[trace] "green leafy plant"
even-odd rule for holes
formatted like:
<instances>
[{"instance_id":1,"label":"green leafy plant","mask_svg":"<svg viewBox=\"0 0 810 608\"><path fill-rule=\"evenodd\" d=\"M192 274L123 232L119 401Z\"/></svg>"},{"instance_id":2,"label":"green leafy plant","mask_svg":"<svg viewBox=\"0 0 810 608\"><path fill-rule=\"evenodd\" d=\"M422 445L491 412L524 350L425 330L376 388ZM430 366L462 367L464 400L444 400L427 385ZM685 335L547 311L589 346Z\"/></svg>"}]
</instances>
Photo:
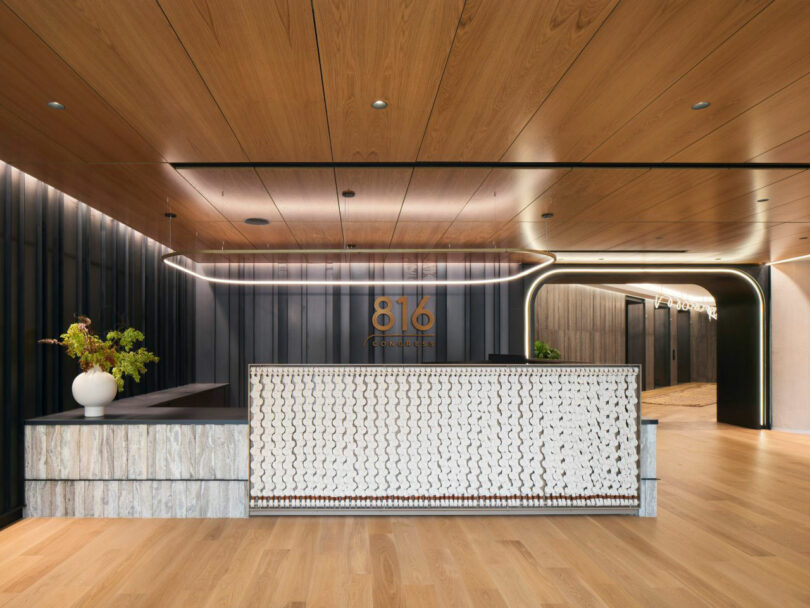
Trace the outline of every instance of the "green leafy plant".
<instances>
[{"instance_id":1,"label":"green leafy plant","mask_svg":"<svg viewBox=\"0 0 810 608\"><path fill-rule=\"evenodd\" d=\"M538 340L534 342L534 352L535 358L542 359L561 359L561 354L559 350L553 347L549 343Z\"/></svg>"},{"instance_id":2,"label":"green leafy plant","mask_svg":"<svg viewBox=\"0 0 810 608\"><path fill-rule=\"evenodd\" d=\"M119 392L123 390L125 376L129 376L136 382L140 382L141 375L146 372L146 363L158 362L159 358L143 347L135 348L136 344L145 341L143 333L131 327L121 331L109 331L104 341L90 330L92 322L88 317L79 316L77 322L70 325L65 333L61 334L60 339L51 338L39 340L40 343L58 345L64 347L69 357L77 359L83 372L87 372L97 365L103 372L110 372L115 378Z\"/></svg>"}]
</instances>

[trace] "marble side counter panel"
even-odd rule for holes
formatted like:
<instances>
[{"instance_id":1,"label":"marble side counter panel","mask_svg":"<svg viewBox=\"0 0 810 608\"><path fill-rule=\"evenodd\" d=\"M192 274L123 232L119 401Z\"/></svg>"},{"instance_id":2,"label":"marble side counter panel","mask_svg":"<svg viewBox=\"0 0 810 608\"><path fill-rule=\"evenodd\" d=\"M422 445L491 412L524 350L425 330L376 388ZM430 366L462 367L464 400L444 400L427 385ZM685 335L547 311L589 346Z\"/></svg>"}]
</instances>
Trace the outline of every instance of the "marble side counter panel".
<instances>
[{"instance_id":1,"label":"marble side counter panel","mask_svg":"<svg viewBox=\"0 0 810 608\"><path fill-rule=\"evenodd\" d=\"M247 517L248 441L248 424L29 424L25 428L26 516L128 517Z\"/></svg>"}]
</instances>

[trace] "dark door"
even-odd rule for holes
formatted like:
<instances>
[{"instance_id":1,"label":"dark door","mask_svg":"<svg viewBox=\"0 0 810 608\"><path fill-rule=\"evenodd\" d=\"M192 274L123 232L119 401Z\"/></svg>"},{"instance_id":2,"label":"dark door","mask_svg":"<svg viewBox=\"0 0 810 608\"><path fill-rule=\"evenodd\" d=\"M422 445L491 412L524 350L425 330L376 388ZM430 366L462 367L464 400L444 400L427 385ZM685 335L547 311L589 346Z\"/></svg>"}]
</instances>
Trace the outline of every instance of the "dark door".
<instances>
[{"instance_id":1,"label":"dark door","mask_svg":"<svg viewBox=\"0 0 810 608\"><path fill-rule=\"evenodd\" d=\"M641 381L642 383L642 390L646 390L646 374L644 373L645 355L645 325L644 300L627 297L626 302L626 363L631 364L638 364L642 365Z\"/></svg>"},{"instance_id":2,"label":"dark door","mask_svg":"<svg viewBox=\"0 0 810 608\"><path fill-rule=\"evenodd\" d=\"M690 324L691 315L689 311L678 311L677 320L677 379L679 383L687 382L691 382L691 347Z\"/></svg>"},{"instance_id":3,"label":"dark door","mask_svg":"<svg viewBox=\"0 0 810 608\"><path fill-rule=\"evenodd\" d=\"M668 307L655 308L654 317L654 379L655 387L662 387L670 385L671 372L670 361L670 312Z\"/></svg>"}]
</instances>

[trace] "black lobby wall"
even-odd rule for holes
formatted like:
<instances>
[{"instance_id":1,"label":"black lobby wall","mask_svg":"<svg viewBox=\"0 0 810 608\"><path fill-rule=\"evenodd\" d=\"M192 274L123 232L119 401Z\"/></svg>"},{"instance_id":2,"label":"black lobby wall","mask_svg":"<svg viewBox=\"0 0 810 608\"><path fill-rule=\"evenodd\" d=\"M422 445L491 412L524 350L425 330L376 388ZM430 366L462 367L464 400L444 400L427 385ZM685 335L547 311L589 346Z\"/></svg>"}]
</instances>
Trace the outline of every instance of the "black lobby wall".
<instances>
[{"instance_id":1,"label":"black lobby wall","mask_svg":"<svg viewBox=\"0 0 810 608\"><path fill-rule=\"evenodd\" d=\"M247 365L251 363L394 363L483 361L489 353L523 353L523 282L519 280L506 283L473 286L421 287L281 287L220 285L198 281L196 288L196 378L198 382L229 382L231 388L229 401L232 406L244 406L247 401ZM369 264L340 265L336 264L283 265L276 268L279 277L316 279L335 278L369 279L418 278L478 278L502 276L511 270L505 265L453 265L411 263L394 267ZM433 347L374 347L365 339L376 332L372 325L375 297L388 295L394 304L396 323L386 334L401 333L402 327L396 298L408 295L411 313L424 295L429 296L427 308L435 314L434 329L423 333L432 335ZM230 264L205 267L206 274L232 278L252 278L257 270L254 266Z\"/></svg>"},{"instance_id":2,"label":"black lobby wall","mask_svg":"<svg viewBox=\"0 0 810 608\"><path fill-rule=\"evenodd\" d=\"M161 357L160 363L151 367L138 386L128 380L124 397L193 382L193 286L191 281L159 262L164 248L136 232L7 165L0 162L0 260L2 292L0 299L0 394L2 398L2 432L0 436L0 467L3 473L0 488L0 524L19 516L22 499L22 423L25 419L76 407L69 388L79 368L58 347L36 344L40 337L57 337L78 314L90 316L99 334L121 325L133 326L145 332L147 346Z\"/></svg>"}]
</instances>

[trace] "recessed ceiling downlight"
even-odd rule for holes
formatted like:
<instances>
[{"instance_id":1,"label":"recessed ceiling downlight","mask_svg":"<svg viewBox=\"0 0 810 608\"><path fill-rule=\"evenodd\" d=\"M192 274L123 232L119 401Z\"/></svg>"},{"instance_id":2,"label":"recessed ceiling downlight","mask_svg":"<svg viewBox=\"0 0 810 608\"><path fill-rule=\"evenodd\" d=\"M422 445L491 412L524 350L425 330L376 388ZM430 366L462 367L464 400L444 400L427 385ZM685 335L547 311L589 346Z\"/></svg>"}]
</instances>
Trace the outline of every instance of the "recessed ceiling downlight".
<instances>
[{"instance_id":1,"label":"recessed ceiling downlight","mask_svg":"<svg viewBox=\"0 0 810 608\"><path fill-rule=\"evenodd\" d=\"M710 106L712 104L708 101L699 101L691 106L691 109L695 110L699 110L704 109Z\"/></svg>"},{"instance_id":2,"label":"recessed ceiling downlight","mask_svg":"<svg viewBox=\"0 0 810 608\"><path fill-rule=\"evenodd\" d=\"M169 219L173 219L177 217L177 214L172 212L166 212L163 216Z\"/></svg>"},{"instance_id":3,"label":"recessed ceiling downlight","mask_svg":"<svg viewBox=\"0 0 810 608\"><path fill-rule=\"evenodd\" d=\"M244 223L251 225L262 226L267 225L271 222L264 218L252 217L244 220Z\"/></svg>"},{"instance_id":4,"label":"recessed ceiling downlight","mask_svg":"<svg viewBox=\"0 0 810 608\"><path fill-rule=\"evenodd\" d=\"M387 108L388 104L387 102L381 99L379 99L372 102L371 107L375 109L379 110Z\"/></svg>"},{"instance_id":5,"label":"recessed ceiling downlight","mask_svg":"<svg viewBox=\"0 0 810 608\"><path fill-rule=\"evenodd\" d=\"M760 203L767 202L771 199L767 198L758 198L756 202Z\"/></svg>"},{"instance_id":6,"label":"recessed ceiling downlight","mask_svg":"<svg viewBox=\"0 0 810 608\"><path fill-rule=\"evenodd\" d=\"M51 102L47 102L47 106L52 109L59 110L64 110L65 106L61 103L56 101L49 101Z\"/></svg>"},{"instance_id":7,"label":"recessed ceiling downlight","mask_svg":"<svg viewBox=\"0 0 810 608\"><path fill-rule=\"evenodd\" d=\"M544 219L550 219L554 217L554 214L550 212L546 212L548 213L544 213L540 216Z\"/></svg>"},{"instance_id":8,"label":"recessed ceiling downlight","mask_svg":"<svg viewBox=\"0 0 810 608\"><path fill-rule=\"evenodd\" d=\"M355 192L352 190L345 190L341 193L344 198L352 198L355 196Z\"/></svg>"}]
</instances>

